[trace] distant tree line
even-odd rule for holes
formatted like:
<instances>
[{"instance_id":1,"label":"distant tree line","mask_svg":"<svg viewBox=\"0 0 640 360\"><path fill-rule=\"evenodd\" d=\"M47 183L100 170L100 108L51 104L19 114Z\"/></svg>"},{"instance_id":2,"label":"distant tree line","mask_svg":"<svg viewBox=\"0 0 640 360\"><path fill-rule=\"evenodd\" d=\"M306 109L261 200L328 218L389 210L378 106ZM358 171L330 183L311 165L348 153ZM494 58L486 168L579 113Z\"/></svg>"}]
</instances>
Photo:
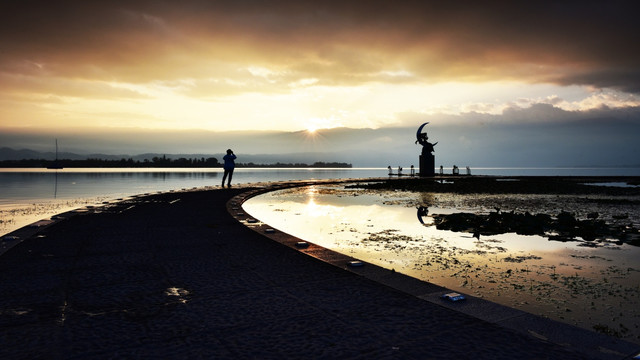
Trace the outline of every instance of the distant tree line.
<instances>
[{"instance_id":1,"label":"distant tree line","mask_svg":"<svg viewBox=\"0 0 640 360\"><path fill-rule=\"evenodd\" d=\"M153 157L152 159L134 160L132 158L115 160L97 159L73 160L67 159L57 160L56 165L63 167L74 168L213 168L223 166L216 158L183 158L173 159L164 157ZM235 167L276 168L310 168L314 167L325 168L335 167L336 168L351 168L352 164L333 162L316 162L310 165L302 163L291 163L257 164L250 162L248 163L237 163ZM55 161L40 159L25 159L23 160L6 160L0 161L0 167L5 168L42 168L52 165Z\"/></svg>"},{"instance_id":2,"label":"distant tree line","mask_svg":"<svg viewBox=\"0 0 640 360\"><path fill-rule=\"evenodd\" d=\"M252 162L247 163L236 163L236 167L239 168L245 167L248 168L351 168L352 164L347 163L335 162L314 162L313 164L299 163L282 163L278 162L273 164L256 164Z\"/></svg>"},{"instance_id":3,"label":"distant tree line","mask_svg":"<svg viewBox=\"0 0 640 360\"><path fill-rule=\"evenodd\" d=\"M199 168L208 167L217 167L221 166L217 159L212 157L208 158L183 158L173 159L165 157L154 157L151 159L137 160L123 158L118 160L113 160L89 158L82 160L58 159L55 163L61 167L78 168L139 168L172 167L180 168L191 167ZM49 166L55 161L39 159L26 159L24 160L8 160L0 161L0 166L5 168L12 167L18 168L45 167Z\"/></svg>"}]
</instances>

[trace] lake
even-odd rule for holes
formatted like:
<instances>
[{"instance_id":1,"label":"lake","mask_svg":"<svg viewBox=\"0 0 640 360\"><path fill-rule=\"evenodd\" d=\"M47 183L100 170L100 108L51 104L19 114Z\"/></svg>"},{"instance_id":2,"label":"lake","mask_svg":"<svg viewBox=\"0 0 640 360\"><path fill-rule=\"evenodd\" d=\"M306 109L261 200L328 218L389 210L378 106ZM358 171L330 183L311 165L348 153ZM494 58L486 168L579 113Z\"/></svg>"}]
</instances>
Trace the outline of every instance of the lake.
<instances>
[{"instance_id":1,"label":"lake","mask_svg":"<svg viewBox=\"0 0 640 360\"><path fill-rule=\"evenodd\" d=\"M58 199L66 200L91 197L116 198L151 192L187 189L195 187L219 186L223 175L223 170L219 168L210 169L180 168L130 168L96 169L71 168L59 170L27 169L0 169L0 206ZM241 184L288 180L325 179L359 177L373 177L386 175L386 169L294 169L272 168L267 169L237 168L234 173L232 184Z\"/></svg>"},{"instance_id":2,"label":"lake","mask_svg":"<svg viewBox=\"0 0 640 360\"><path fill-rule=\"evenodd\" d=\"M70 168L58 170L37 169L0 169L0 236L39 220L70 210L88 205L97 205L105 202L140 194L195 188L219 187L223 173L222 168L89 168ZM234 173L232 184L238 185L261 182L270 182L288 180L354 178L380 177L387 174L387 169L313 168L296 169L282 168L237 168Z\"/></svg>"},{"instance_id":3,"label":"lake","mask_svg":"<svg viewBox=\"0 0 640 360\"><path fill-rule=\"evenodd\" d=\"M218 186L222 178L222 168L69 168L58 170L49 170L41 168L18 169L0 168L0 236L36 221L71 209L135 195L154 192ZM240 185L261 182L272 182L293 180L366 178L388 177L388 168L236 168L232 183ZM470 168L472 175L541 176L640 176L640 168L572 168L568 167L540 168L503 168ZM452 168L444 169L444 174L452 174ZM406 166L402 174L408 175L410 171ZM466 174L466 169L462 168L459 173ZM392 171L397 174L397 167Z\"/></svg>"},{"instance_id":4,"label":"lake","mask_svg":"<svg viewBox=\"0 0 640 360\"><path fill-rule=\"evenodd\" d=\"M0 206L30 203L59 199L65 200L97 197L110 199L150 192L186 189L196 187L219 186L222 176L222 168L88 168L72 168L57 170L35 169L0 169ZM321 179L335 179L385 177L389 174L387 168L237 168L234 174L233 183L240 184L294 180ZM475 168L470 170L473 175L539 176L640 176L640 168ZM409 168L405 167L402 174L409 175ZM451 174L451 169L445 169L444 174ZM460 174L465 174L467 169L460 169ZM392 171L397 174L397 167Z\"/></svg>"},{"instance_id":5,"label":"lake","mask_svg":"<svg viewBox=\"0 0 640 360\"><path fill-rule=\"evenodd\" d=\"M638 227L640 223L639 197L625 198L619 204L614 197L598 196L599 201L585 202L582 195L517 194L512 195L440 193L397 191L371 191L347 188L343 185L313 185L303 187L274 191L251 198L243 204L244 211L272 227L302 239L353 257L466 294L475 296L581 327L606 333L640 343L640 247L609 238L600 241L568 240L562 241L552 240L547 236L507 233L475 236L471 233L439 229L434 225L434 217L442 214L496 212L491 206L500 200L503 211L557 214L562 208L575 212L577 217L583 218L596 211L608 223ZM416 208L421 204L431 204L423 215Z\"/></svg>"}]
</instances>

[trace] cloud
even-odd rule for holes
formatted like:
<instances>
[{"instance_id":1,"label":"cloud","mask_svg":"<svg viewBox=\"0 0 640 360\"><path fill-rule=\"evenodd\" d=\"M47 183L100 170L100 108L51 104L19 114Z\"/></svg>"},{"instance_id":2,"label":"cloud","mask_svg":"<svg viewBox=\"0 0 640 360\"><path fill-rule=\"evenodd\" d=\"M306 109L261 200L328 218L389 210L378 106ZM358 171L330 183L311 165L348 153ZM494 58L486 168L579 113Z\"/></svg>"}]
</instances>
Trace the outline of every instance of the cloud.
<instances>
[{"instance_id":1,"label":"cloud","mask_svg":"<svg viewBox=\"0 0 640 360\"><path fill-rule=\"evenodd\" d=\"M222 0L218 1L84 0L28 0L0 2L0 122L5 126L135 126L148 128L230 130L255 129L304 129L312 119L335 119L335 123L355 127L413 126L425 119L433 119L433 126L519 122L552 121L594 109L638 107L640 86L640 38L631 1L535 2L421 1L295 1Z\"/></svg>"},{"instance_id":2,"label":"cloud","mask_svg":"<svg viewBox=\"0 0 640 360\"><path fill-rule=\"evenodd\" d=\"M352 85L375 81L410 81L437 82L446 80L477 81L516 79L528 82L551 82L564 85L574 84L613 88L629 92L639 92L640 34L637 30L632 1L547 2L407 1L370 1L366 2L322 1L224 1L208 2L189 0L179 2L138 0L120 1L68 1L53 2L47 1L14 1L2 3L0 10L0 65L4 68L26 61L41 64L49 68L53 76L73 76L106 81L143 82L188 78L215 77L217 64L232 64L237 67L260 66L290 74L280 79L285 83L312 78L325 85Z\"/></svg>"},{"instance_id":3,"label":"cloud","mask_svg":"<svg viewBox=\"0 0 640 360\"><path fill-rule=\"evenodd\" d=\"M42 77L31 75L20 75L0 72L0 93L11 94L15 96L20 96L41 99L48 97L57 98L71 97L84 98L88 97L96 99L146 99L150 98L148 95L101 81L75 80L62 77Z\"/></svg>"},{"instance_id":4,"label":"cloud","mask_svg":"<svg viewBox=\"0 0 640 360\"><path fill-rule=\"evenodd\" d=\"M425 128L431 141L439 142L435 148L436 164L449 168L453 165L477 167L488 166L547 166L638 165L637 155L640 151L637 135L640 131L640 107L612 109L604 108L585 111L565 111L549 105L541 104L527 109L514 109L499 115L471 113L456 115L435 116L419 119L432 122ZM389 165L408 167L417 164L420 147L414 143L417 129L421 121L401 127L383 127L376 129L359 129L339 128L319 130L314 138L303 132L216 132L197 130L149 130L140 128L84 129L80 128L40 129L36 132L0 127L0 144L17 149L28 147L38 150L51 150L52 138L58 138L65 150L83 153L138 154L148 152L183 154L217 154L231 146L238 155L272 155L270 161L282 161L311 152L325 154L316 160L329 161L345 161L358 166L373 166L385 168Z\"/></svg>"},{"instance_id":5,"label":"cloud","mask_svg":"<svg viewBox=\"0 0 640 360\"><path fill-rule=\"evenodd\" d=\"M499 113L485 113L472 111L455 114L445 114L441 113L429 114L410 112L398 114L398 123L400 127L416 127L425 122L430 122L425 130L434 129L454 129L462 134L468 132L472 136L474 129L497 127L502 127L514 130L514 133L533 126L550 127L554 124L559 127L569 124L578 126L582 124L594 125L601 122L605 126L609 124L619 124L626 123L640 126L640 104L616 107L601 106L587 107L583 109L564 109L549 103L540 102L530 104L524 107L515 106L507 107ZM597 131L591 135L596 139L601 133ZM462 139L466 136L460 135L458 138ZM504 136L508 136L505 132Z\"/></svg>"}]
</instances>

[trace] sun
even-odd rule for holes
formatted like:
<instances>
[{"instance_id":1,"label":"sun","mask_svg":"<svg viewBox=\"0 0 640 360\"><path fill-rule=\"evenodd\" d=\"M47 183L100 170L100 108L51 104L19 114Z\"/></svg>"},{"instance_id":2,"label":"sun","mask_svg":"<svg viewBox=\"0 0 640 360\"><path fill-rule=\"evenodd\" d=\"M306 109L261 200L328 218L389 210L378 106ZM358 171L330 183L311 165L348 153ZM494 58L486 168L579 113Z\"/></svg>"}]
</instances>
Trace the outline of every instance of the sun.
<instances>
[{"instance_id":1,"label":"sun","mask_svg":"<svg viewBox=\"0 0 640 360\"><path fill-rule=\"evenodd\" d=\"M333 117L330 118L313 118L307 119L304 123L305 129L306 127L306 132L310 135L315 135L318 130L325 129L329 129L341 126L343 125Z\"/></svg>"}]
</instances>

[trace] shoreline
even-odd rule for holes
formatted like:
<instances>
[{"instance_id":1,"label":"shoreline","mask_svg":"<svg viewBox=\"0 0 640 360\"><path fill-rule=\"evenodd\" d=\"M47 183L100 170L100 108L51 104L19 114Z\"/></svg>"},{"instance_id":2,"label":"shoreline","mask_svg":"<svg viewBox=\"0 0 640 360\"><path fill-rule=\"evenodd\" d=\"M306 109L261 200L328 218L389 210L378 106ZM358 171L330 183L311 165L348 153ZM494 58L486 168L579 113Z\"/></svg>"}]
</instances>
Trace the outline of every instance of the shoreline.
<instances>
[{"instance_id":1,"label":"shoreline","mask_svg":"<svg viewBox=\"0 0 640 360\"><path fill-rule=\"evenodd\" d=\"M568 308L566 310L566 315L564 315L558 311L552 309L547 305L552 304L556 304L566 300L559 300L560 298L553 301L544 301L537 305L533 302L531 306L527 305L523 305L523 303L511 304L518 298L517 295L518 291L515 290L520 289L528 289L530 285L533 289L534 282L527 276L525 277L526 283L520 284L518 282L520 278L524 278L518 275L511 276L511 270L509 270L505 273L508 279L505 284L510 286L514 286L514 292L513 294L505 290L503 296L495 299L495 289L490 287L485 291L489 291L486 294L479 290L480 288L484 288L484 286L479 286L481 287L470 285L462 285L458 284L454 285L450 284L449 285L450 281L436 281L437 284L441 286L453 286L456 291L466 294L473 294L480 297L484 298L485 296L492 301L497 301L508 307L511 307L523 309L530 309L524 311L532 311L538 313L535 311L541 311L540 314L545 314L545 317L550 316L557 319L557 321L561 321L568 324L571 323L579 324L585 329L592 331L596 329L600 332L615 333L618 323L614 323L610 324L607 322L600 323L595 320L587 320L587 315L589 316L588 319L591 319L590 311L586 311L586 314L581 314L582 307L577 308L572 311ZM540 272L536 275L540 277L545 275L544 271L548 271L550 276L552 280L546 281L549 282L559 281L562 282L565 277L561 269L558 269L558 273L556 273L556 268L552 266L550 271L545 265L540 269L535 270L531 270L523 264L521 266L524 272L526 268L527 271ZM449 260L449 266L451 266L451 271L454 275L461 271L464 272L464 265L451 265L453 264L467 264L467 260L461 259L463 258L457 259L455 257ZM400 272L407 272L407 274L413 274L409 276L411 276L429 282L434 280L429 280L430 276L423 276L419 275L416 271L413 271L415 267L420 265L409 262L409 267L407 268L399 267L401 268ZM372 261L387 271L394 269L398 270L398 267L393 266L393 261L386 263L380 258L376 257L379 255L377 255L370 259ZM638 333L633 327L633 321L631 321L631 328L629 332L625 336L620 336L628 341L630 341L638 343L639 339L636 338L634 334ZM507 258L505 261L514 263L513 267L515 268L514 273L520 274L518 268L520 264L518 264L524 260L520 260L520 258L527 258L523 256L518 256L517 259ZM301 234L305 232L300 232L300 228L296 233L304 239L298 239L295 241L308 241L313 242L313 236L308 234L306 236ZM537 289L539 285L542 290L549 288L548 287L552 284L548 284L541 279L536 279L535 284ZM346 247L341 249L336 249L342 254L354 254L353 250L349 251L350 247L347 244ZM286 214L287 206L278 205L278 214ZM481 284L483 280L484 276L482 274L479 279L477 275L475 279L474 277L474 281L469 280L471 284L477 282ZM379 189L381 184L383 188L385 181L382 182L374 183L374 185L370 186L372 188ZM491 272L486 276L490 279L496 275L493 268L495 265L491 265ZM400 243L391 242L389 245L391 248L396 247L403 247ZM490 242L492 241L491 238L490 233L483 233L483 238L486 239ZM352 190L355 188L364 188L358 185L351 184L346 187ZM474 198L478 200L483 198L483 196L488 196L490 200L494 198L487 195L476 195ZM571 320L572 319L571 315L573 314L575 316L585 316L584 319L577 317L574 319L582 319L577 321ZM323 244L332 244L331 240L326 239L320 242ZM367 259L369 256L365 254L368 251L364 251L360 252L355 252L365 256L364 259ZM567 281L578 278L577 272L576 270L575 278L571 276L567 277ZM597 287L592 286L584 291L588 291L586 292L593 291ZM360 230L366 232L364 233L368 233L370 226L367 227ZM584 245L588 245L590 241L581 240ZM614 296L614 297L609 300L615 302L618 298ZM631 216L630 221L633 219L637 220L637 216ZM366 190L369 186L364 186L366 192L359 195L363 195L367 193ZM358 230L353 228L349 231L358 232ZM416 249L413 249L414 252L420 253L420 250ZM607 214L601 213L603 220ZM532 264L534 269L538 268L538 265ZM603 285L599 285L598 289L606 287ZM625 329L623 325L620 325L620 329L623 330ZM340 195L337 197L349 197L346 195ZM620 310L620 312L625 312L623 306ZM390 187L396 188L395 184L391 184ZM530 258L536 259L537 257L529 255ZM631 268L629 267L629 271L638 271ZM254 215L258 218L260 218L259 213ZM339 237L340 232L338 231L335 235ZM584 296L590 296L594 294L584 294ZM597 324L592 327L588 323ZM282 229L286 232L286 225ZM471 237L472 233L469 233L467 237ZM533 212L531 213L537 214L531 209L528 210ZM280 225L287 223L285 222L280 222ZM252 224L248 224L248 226L257 226ZM590 223L592 221L590 220L584 222ZM445 192L450 191L449 189L447 190L442 190ZM288 210L291 211L300 211L299 209L297 210ZM632 296L634 295L625 293L627 295ZM493 216L495 216L495 210L491 210L494 211ZM576 255L576 259L581 256ZM595 304L600 304L597 300ZM461 197L466 195L459 194ZM629 326L628 321L625 325ZM376 231L381 230L378 227ZM366 238L368 235L362 235ZM385 255L381 254L380 256L384 257ZM544 213L543 209L539 210ZM311 243L314 247L316 244ZM599 181L602 179L594 179ZM376 192L381 190L373 190ZM346 220L348 224L350 220ZM356 257L359 255L351 255ZM593 301L591 304L593 309ZM621 335L625 335L623 331ZM255 195L260 195L260 192L257 194ZM304 219L299 221L303 221L304 225ZM388 257L390 255L385 253ZM564 312L565 310L563 307L562 309ZM386 196L380 195L385 198ZM403 234L399 237L402 238ZM604 315L600 316L601 319ZM285 210L285 213L281 212ZM270 226L269 224L264 226ZM638 232L635 229L634 232ZM632 243L635 241L629 241ZM333 245L332 248L336 248ZM371 248L369 251L373 251ZM638 268L635 265L634 268ZM498 283L502 283L500 280ZM549 311L549 314L545 313ZM414 206L408 206L411 207L416 207ZM473 182L475 180L470 180ZM505 208L508 210L510 208ZM611 241L610 239L606 241ZM473 266L478 266L477 264ZM588 276L587 274L583 276ZM496 282L492 280L491 282ZM616 311L616 316L618 314ZM607 324L610 326L608 328ZM288 243L291 245L291 242ZM429 246L426 247L429 249ZM362 260L363 258L358 259ZM550 272L553 271L553 274ZM610 284L613 285L613 282ZM266 205L262 205L263 207ZM523 212L527 209L523 210ZM504 215L506 216L510 214ZM463 226L463 228L467 228ZM458 259L460 262L458 263ZM394 195L387 195L392 196ZM278 223L278 221L275 222ZM322 246L319 247L322 248Z\"/></svg>"},{"instance_id":2,"label":"shoreline","mask_svg":"<svg viewBox=\"0 0 640 360\"><path fill-rule=\"evenodd\" d=\"M27 231L31 234L25 236L25 241L38 242L43 245L46 243L44 239L50 238L59 235L49 230L62 227L66 229L67 234L73 234L79 230L73 227L69 228L67 223L72 222L79 224L83 223L82 218L90 219L97 216L106 219L112 218L125 219L120 217L117 212L113 212L108 208L118 209L123 212L130 212L133 214L141 208L145 208L154 213L160 215L164 218L167 218L167 214L158 213L157 207L168 208L175 206L183 206L189 197L190 204L201 204L197 207L202 208L201 199L191 199L198 194L209 197L216 198L223 196L235 195L235 197L228 199L224 204L224 208L226 213L231 215L235 224L228 224L222 220L211 222L213 220L205 220L206 226L210 231L203 229L197 231L206 233L213 231L213 233L224 234L224 229L234 233L238 231L242 233L241 229L237 229L238 224L256 234L255 239L251 246L245 250L254 251L256 246L271 248L274 247L259 241L266 236L280 244L284 244L294 253L302 252L316 259L321 259L324 264L332 264L331 268L340 267L340 274L344 269L356 275L373 281L377 284L381 284L385 287L389 287L404 294L409 294L413 298L419 300L419 304L411 300L413 306L423 307L432 305L438 308L447 308L461 314L471 315L472 318L481 319L484 317L483 323L497 325L499 328L508 329L506 333L501 334L505 339L513 336L508 334L514 331L520 333L517 341L512 341L510 345L503 343L504 339L483 339L482 335L476 340L465 339L474 343L480 347L472 350L474 353L483 354L482 347L492 349L498 343L510 350L505 352L506 355L515 351L522 357L523 353L530 355L538 350L541 346L548 349L548 345L541 345L542 343L549 344L553 343L562 345L553 345L551 352L563 349L561 358L573 358L570 354L576 351L580 353L585 351L594 358L622 358L635 355L640 351L639 347L619 340L607 337L603 335L574 328L570 326L535 317L517 310L508 308L487 302L483 300L470 297L467 301L458 303L449 303L445 302L439 297L444 289L400 274L390 272L389 270L383 269L370 264L360 267L349 266L349 263L354 260L339 254L329 251L324 250L312 244L305 248L301 248L297 245L299 240L278 231L271 233L266 232L265 224L252 222L239 208L244 201L250 197L262 192L269 191L287 186L302 186L311 183L334 183L338 182L341 183L354 182L354 178L344 180L330 180L287 182L265 184L263 188L258 185L249 186L241 188L240 187L224 190L220 189L208 190L189 190L181 192L169 192L137 197L130 200L124 200L116 204L111 204L106 209L102 209L101 214L93 214L97 208L89 209L85 212L75 213L68 217L61 216L57 223L52 223L40 228L23 228L22 231ZM192 303L196 300L195 295L190 297L186 295L198 293L194 288L176 286L175 292L186 299L184 305ZM453 348L447 349L446 354L456 354L455 340L449 339L450 340L439 339L446 343L450 343ZM162 237L169 236L169 239L163 240L169 247L177 238L171 238L170 234L163 234L156 232L154 234ZM277 260L274 258L262 259L249 255L257 264ZM324 290L331 292L343 288L332 281L330 286ZM412 349L411 346L403 346L396 350L392 350L391 357L402 353L401 349ZM452 320L451 315L447 315L442 321L441 325L452 324ZM11 260L7 257L18 250L0 256L0 265L5 260ZM530 342L533 347L526 345L515 348L512 346L519 343L524 340L526 344ZM475 332L484 325L476 324L473 327L475 336L480 335ZM346 307L351 302L345 298L341 298L343 302L341 305ZM282 255L283 248L269 250ZM221 246L228 246L226 242L222 243L218 240L213 241ZM399 326L406 327L408 323L402 322L397 324ZM367 316L378 317L379 313L372 313ZM40 232L44 232L44 238L38 238ZM371 319L376 325L381 319ZM107 347L102 350L105 353L111 353ZM246 234L241 238L255 238ZM423 329L419 331L427 333L432 330ZM464 338L466 337L456 330L455 333ZM7 314L6 309L1 315L6 318ZM189 251L189 248L181 248L180 251ZM369 300L360 299L365 305ZM383 313L388 310L378 308L378 311L383 311ZM183 219L175 218L174 220L182 222ZM125 228L117 231L125 231L124 234L128 232ZM79 238L72 241L86 241ZM300 260L306 264L309 260ZM142 347L146 352L147 347L142 345ZM563 353L569 348L570 353ZM301 329L296 330L304 332L307 330ZM363 181L374 181L371 179L366 179ZM52 254L53 258L57 258L56 254ZM76 310L76 316L81 314ZM70 237L75 239L77 234ZM139 219L146 219L146 215ZM234 349L235 353L241 349ZM158 200L150 202L153 198ZM158 202L161 198L166 200ZM141 212L138 217L144 215ZM139 233L135 229L130 230ZM362 304L355 306L359 308ZM581 358L581 356L577 356L574 358ZM314 297L308 300L313 301ZM100 221L97 217L95 221ZM185 279L190 279L188 275ZM5 281L9 279L3 277ZM490 344L485 342L490 340ZM55 251L53 248L49 251ZM293 286L296 284L292 284L288 286ZM23 249L26 245L21 246ZM466 307L465 311L461 310ZM353 343L348 346L352 347ZM254 352L259 350L253 349ZM595 343L599 346L599 350ZM494 355L496 353L489 352ZM185 292L179 289L184 289ZM544 341L540 342L542 338ZM485 352L486 355L490 354Z\"/></svg>"},{"instance_id":3,"label":"shoreline","mask_svg":"<svg viewBox=\"0 0 640 360\"><path fill-rule=\"evenodd\" d=\"M436 189L423 185L413 187L425 190L425 194L399 182L380 183L370 186L350 185L344 190L319 187L313 190L288 191L263 197L249 205L255 216L283 229L291 229L292 234L342 252L466 294L471 294L508 306L638 343L640 335L637 325L640 314L637 310L639 294L638 287L640 264L637 260L640 216L640 196L603 195L606 189L598 187L583 189L557 184L554 195L539 194L542 184L523 184L534 180L529 178L516 190L511 184L498 186L517 191L496 193L493 179L462 179L453 181L470 184L437 183ZM422 225L416 219L416 208L429 208ZM596 191L599 195L584 196L574 190ZM332 218L339 219L339 224L330 224ZM470 187L478 192L464 191ZM552 184L556 180L542 179ZM406 191L395 191L401 188L410 188ZM639 189L627 189L634 194ZM310 201L314 206L304 206ZM308 210L313 216L304 215Z\"/></svg>"},{"instance_id":4,"label":"shoreline","mask_svg":"<svg viewBox=\"0 0 640 360\"><path fill-rule=\"evenodd\" d=\"M72 198L55 201L28 203L17 205L4 205L9 209L0 209L0 211L9 213L6 219L1 219L4 224L17 223L17 225L9 225L7 230L0 229L0 256L9 249L6 237L16 237L14 233L26 228L43 226L34 224L46 222L63 213L67 213L86 208L99 208L115 202L147 195L171 192L209 190L218 189L218 186L205 186L203 187L185 188L173 190L168 190L129 195L111 199L103 197ZM638 187L640 183L640 176L621 176L617 175L605 176L566 176L562 175L554 176L541 176L477 175L457 175L446 174L423 178L412 176L386 176L356 179L352 178L342 179L320 179L276 181L245 183L238 184L237 188L258 187L272 187L276 188L281 184L293 184L310 182L341 183L349 182L354 183L371 181L381 183L411 181L423 179L445 180L460 179L501 179L506 181L524 179L553 179L558 180L569 179L573 181L608 182L620 182L631 183ZM14 215L16 211L28 212L27 216L19 217ZM427 191L434 191L430 187ZM62 207L63 211L57 211ZM55 208L55 210L48 209L46 208Z\"/></svg>"}]
</instances>

